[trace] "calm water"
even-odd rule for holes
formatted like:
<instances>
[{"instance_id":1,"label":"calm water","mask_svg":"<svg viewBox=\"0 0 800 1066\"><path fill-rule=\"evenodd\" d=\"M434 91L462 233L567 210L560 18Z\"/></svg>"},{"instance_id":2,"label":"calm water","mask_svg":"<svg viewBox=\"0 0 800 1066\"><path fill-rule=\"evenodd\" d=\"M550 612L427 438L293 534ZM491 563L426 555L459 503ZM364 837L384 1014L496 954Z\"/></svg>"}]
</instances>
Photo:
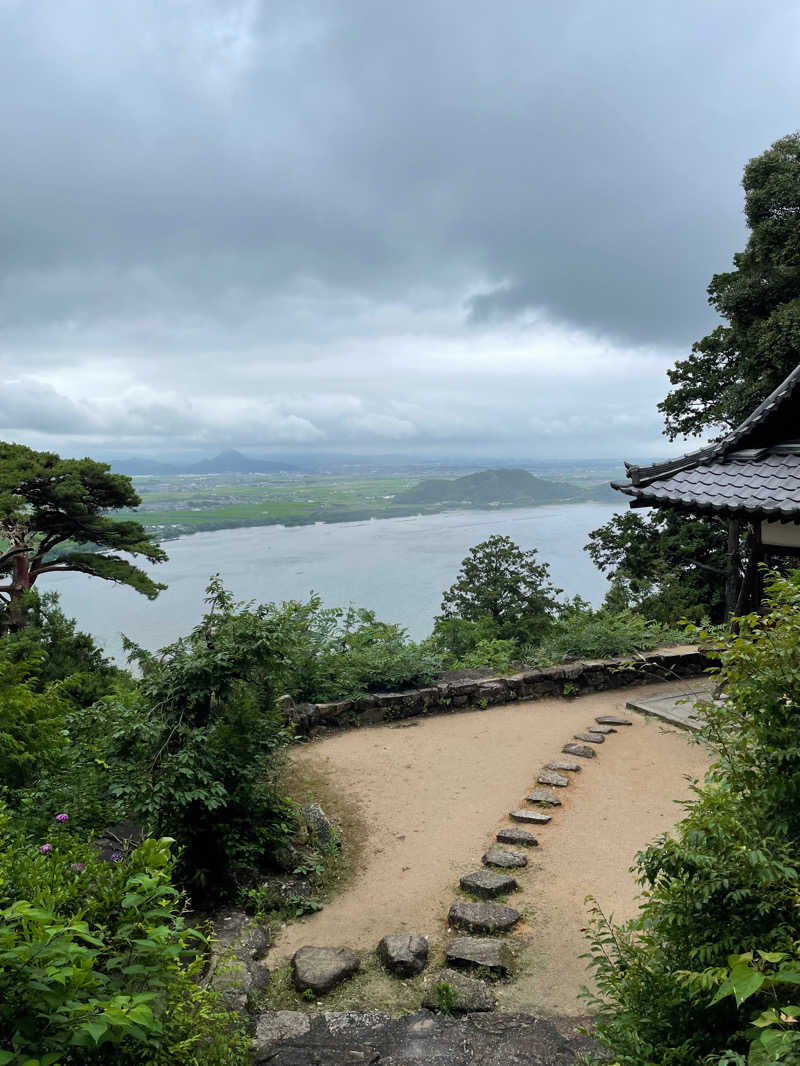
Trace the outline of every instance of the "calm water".
<instances>
[{"instance_id":1,"label":"calm water","mask_svg":"<svg viewBox=\"0 0 800 1066\"><path fill-rule=\"evenodd\" d=\"M306 598L311 590L321 595L326 606L360 605L375 610L381 620L401 623L415 639L427 636L440 605L442 592L452 584L467 550L493 534L508 535L523 548L537 548L541 560L549 563L553 582L570 596L578 594L599 606L608 584L582 549L589 533L621 508L612 504L590 503L495 511L474 511L348 523L287 528L274 526L200 533L166 543L170 561L152 569L153 575L170 587L152 603L128 588L76 574L56 575L42 581L41 589L58 589L63 608L111 654L121 659L120 632L149 649L156 649L186 633L199 621L203 608L203 591L210 575L219 572L236 598L263 602Z\"/></svg>"}]
</instances>

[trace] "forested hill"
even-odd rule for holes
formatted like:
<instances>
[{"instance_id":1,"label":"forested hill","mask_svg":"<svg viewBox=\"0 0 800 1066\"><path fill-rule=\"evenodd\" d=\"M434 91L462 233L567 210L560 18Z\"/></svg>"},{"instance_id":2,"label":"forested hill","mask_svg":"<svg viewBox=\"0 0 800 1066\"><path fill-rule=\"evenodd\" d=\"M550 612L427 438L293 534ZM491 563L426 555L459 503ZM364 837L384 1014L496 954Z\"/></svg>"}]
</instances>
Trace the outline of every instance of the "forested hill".
<instances>
[{"instance_id":1,"label":"forested hill","mask_svg":"<svg viewBox=\"0 0 800 1066\"><path fill-rule=\"evenodd\" d=\"M446 503L478 505L503 504L518 504L522 505L583 500L589 498L587 490L574 484L551 481L537 477L522 469L491 469L452 479L429 479L395 496L395 504L442 504Z\"/></svg>"}]
</instances>

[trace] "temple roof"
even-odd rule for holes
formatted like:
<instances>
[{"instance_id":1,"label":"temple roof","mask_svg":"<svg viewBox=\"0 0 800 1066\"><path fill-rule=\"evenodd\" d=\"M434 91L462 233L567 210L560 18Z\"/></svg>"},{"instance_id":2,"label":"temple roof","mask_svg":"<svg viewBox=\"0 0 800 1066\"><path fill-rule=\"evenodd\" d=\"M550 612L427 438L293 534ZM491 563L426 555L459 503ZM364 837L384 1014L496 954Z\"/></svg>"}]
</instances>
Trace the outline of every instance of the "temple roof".
<instances>
[{"instance_id":1,"label":"temple roof","mask_svg":"<svg viewBox=\"0 0 800 1066\"><path fill-rule=\"evenodd\" d=\"M694 513L769 518L773 520L800 521L800 364L743 422L719 441L675 460L643 466L625 465L630 483L612 483L613 488L633 497L632 507L670 507Z\"/></svg>"}]
</instances>

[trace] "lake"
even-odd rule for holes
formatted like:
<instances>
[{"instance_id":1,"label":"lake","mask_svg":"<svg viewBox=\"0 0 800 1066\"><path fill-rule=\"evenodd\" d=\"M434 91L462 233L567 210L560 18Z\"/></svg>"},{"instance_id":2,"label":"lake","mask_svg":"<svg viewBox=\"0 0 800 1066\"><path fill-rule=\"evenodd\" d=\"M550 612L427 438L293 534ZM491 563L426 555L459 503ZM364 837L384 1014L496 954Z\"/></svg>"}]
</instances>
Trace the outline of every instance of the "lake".
<instances>
[{"instance_id":1,"label":"lake","mask_svg":"<svg viewBox=\"0 0 800 1066\"><path fill-rule=\"evenodd\" d=\"M442 592L455 581L459 567L469 548L495 534L508 535L524 549L537 548L540 560L549 563L552 579L569 597L578 594L599 607L608 584L583 550L588 533L623 508L612 503L585 503L484 511L467 511L348 523L293 527L267 526L195 534L165 543L170 562L151 569L153 576L170 587L152 602L126 587L77 574L51 575L41 581L39 590L56 589L60 594L62 607L112 655L122 661L120 632L152 651L172 641L195 626L202 615L204 590L210 576L218 571L236 598L263 602L306 598L313 589L327 606L363 606L374 610L382 621L401 623L417 639L427 636L440 607Z\"/></svg>"}]
</instances>

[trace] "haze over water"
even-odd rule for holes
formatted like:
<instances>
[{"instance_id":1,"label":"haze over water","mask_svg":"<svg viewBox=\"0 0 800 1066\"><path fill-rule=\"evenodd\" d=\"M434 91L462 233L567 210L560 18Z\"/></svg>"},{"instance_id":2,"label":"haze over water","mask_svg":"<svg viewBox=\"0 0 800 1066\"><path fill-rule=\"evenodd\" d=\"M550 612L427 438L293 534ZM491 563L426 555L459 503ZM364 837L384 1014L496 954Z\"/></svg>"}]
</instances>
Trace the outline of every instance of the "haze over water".
<instances>
[{"instance_id":1,"label":"haze over water","mask_svg":"<svg viewBox=\"0 0 800 1066\"><path fill-rule=\"evenodd\" d=\"M508 535L524 549L535 548L550 566L552 581L570 597L578 594L599 607L609 584L583 550L589 531L604 523L622 507L611 503L588 503L501 510L456 512L382 520L294 527L268 526L200 533L164 543L170 562L151 569L154 577L170 586L153 602L125 587L77 574L56 575L41 583L41 590L57 589L64 611L78 620L79 628L91 632L108 653L122 661L121 632L152 651L184 635L200 621L204 590L210 576L218 571L236 599L264 602L306 598L313 589L328 607L354 605L373 609L381 621L401 623L416 640L428 635L440 606L442 592L454 582L461 562L470 548L494 534Z\"/></svg>"}]
</instances>

